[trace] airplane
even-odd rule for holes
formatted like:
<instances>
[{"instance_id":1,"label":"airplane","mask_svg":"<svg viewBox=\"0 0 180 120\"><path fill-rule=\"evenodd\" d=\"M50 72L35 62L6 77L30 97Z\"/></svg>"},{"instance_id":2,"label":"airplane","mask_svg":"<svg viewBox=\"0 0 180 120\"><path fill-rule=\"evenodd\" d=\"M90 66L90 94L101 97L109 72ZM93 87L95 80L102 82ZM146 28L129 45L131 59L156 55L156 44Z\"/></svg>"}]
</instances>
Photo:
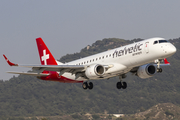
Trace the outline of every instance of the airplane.
<instances>
[{"instance_id":1,"label":"airplane","mask_svg":"<svg viewBox=\"0 0 180 120\"><path fill-rule=\"evenodd\" d=\"M157 37L144 40L110 50L100 53L86 57L66 63L63 63L56 60L55 59L46 45L40 37L36 39L41 65L21 65L10 62L7 57L3 54L4 57L8 64L11 66L23 67L32 68L32 71L28 72L7 72L9 73L16 74L31 75L36 77L42 80L52 81L56 81L64 83L82 83L83 89L93 89L93 84L90 80L108 79L113 77L118 76L120 81L116 84L117 89L126 89L128 84L122 80L126 77L126 73L130 72L139 77L143 79L151 77L157 73L162 73L162 66L168 66L171 64L165 59L171 56L176 53L176 47L167 40L163 38Z\"/></svg>"}]
</instances>

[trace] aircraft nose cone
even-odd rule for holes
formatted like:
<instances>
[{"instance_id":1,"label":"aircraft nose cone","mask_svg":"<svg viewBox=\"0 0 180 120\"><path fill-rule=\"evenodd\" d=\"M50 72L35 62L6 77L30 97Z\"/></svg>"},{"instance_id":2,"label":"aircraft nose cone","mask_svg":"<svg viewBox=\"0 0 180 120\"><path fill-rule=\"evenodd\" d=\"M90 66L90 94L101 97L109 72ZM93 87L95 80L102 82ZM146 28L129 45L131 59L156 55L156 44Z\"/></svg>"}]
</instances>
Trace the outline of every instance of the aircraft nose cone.
<instances>
[{"instance_id":1,"label":"aircraft nose cone","mask_svg":"<svg viewBox=\"0 0 180 120\"><path fill-rule=\"evenodd\" d=\"M169 52L172 54L176 53L176 51L177 51L175 46L172 46L169 48Z\"/></svg>"}]
</instances>

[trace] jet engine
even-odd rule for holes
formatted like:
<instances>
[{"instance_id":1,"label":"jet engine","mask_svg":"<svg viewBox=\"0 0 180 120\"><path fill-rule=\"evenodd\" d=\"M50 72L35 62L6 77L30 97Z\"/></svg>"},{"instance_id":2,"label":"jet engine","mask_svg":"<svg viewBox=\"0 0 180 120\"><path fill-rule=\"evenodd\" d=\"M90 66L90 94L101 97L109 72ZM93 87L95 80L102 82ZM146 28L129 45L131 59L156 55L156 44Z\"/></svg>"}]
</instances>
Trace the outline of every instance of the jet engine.
<instances>
[{"instance_id":1,"label":"jet engine","mask_svg":"<svg viewBox=\"0 0 180 120\"><path fill-rule=\"evenodd\" d=\"M145 64L147 65L140 66L138 70L137 71L137 75L141 78L143 79L146 78L152 77L156 72L156 67L152 64Z\"/></svg>"},{"instance_id":2,"label":"jet engine","mask_svg":"<svg viewBox=\"0 0 180 120\"><path fill-rule=\"evenodd\" d=\"M95 78L95 79L103 76L106 70L105 71L105 67L99 64L94 64L96 65L91 65L88 67L87 68L85 72L86 77L90 79Z\"/></svg>"}]
</instances>

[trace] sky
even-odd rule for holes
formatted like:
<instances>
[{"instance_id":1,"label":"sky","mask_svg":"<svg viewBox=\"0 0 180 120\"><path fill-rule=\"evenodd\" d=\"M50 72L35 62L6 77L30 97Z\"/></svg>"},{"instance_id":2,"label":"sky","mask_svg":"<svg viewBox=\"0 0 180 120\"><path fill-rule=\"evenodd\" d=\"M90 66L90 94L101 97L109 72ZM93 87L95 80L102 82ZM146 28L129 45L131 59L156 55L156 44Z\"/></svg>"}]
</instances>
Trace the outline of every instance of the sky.
<instances>
[{"instance_id":1,"label":"sky","mask_svg":"<svg viewBox=\"0 0 180 120\"><path fill-rule=\"evenodd\" d=\"M30 69L15 67L9 67L3 57L4 53L12 62L20 64L40 64L40 62L35 39L41 37L44 41L56 59L60 59L63 55L79 52L83 48L93 43L98 40L101 40L105 38L120 38L128 40L136 38L140 38L144 39L154 37L163 37L167 39L180 38L180 0L174 0L173 1L167 0L100 0L50 0L1 0L0 3L0 70L0 80L7 80L14 76L5 72L7 71L26 71Z\"/></svg>"}]
</instances>

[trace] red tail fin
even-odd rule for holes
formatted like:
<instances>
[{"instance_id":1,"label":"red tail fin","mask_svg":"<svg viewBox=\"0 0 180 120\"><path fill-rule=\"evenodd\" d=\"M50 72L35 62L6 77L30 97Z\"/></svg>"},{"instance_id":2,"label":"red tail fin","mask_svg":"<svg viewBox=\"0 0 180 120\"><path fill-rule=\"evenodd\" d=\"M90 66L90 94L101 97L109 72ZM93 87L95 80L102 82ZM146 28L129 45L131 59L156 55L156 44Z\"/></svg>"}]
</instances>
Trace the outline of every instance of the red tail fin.
<instances>
[{"instance_id":1,"label":"red tail fin","mask_svg":"<svg viewBox=\"0 0 180 120\"><path fill-rule=\"evenodd\" d=\"M46 45L42 39L43 38L37 38L36 40L39 53L40 59L42 65L57 65L57 63L53 56Z\"/></svg>"}]
</instances>

